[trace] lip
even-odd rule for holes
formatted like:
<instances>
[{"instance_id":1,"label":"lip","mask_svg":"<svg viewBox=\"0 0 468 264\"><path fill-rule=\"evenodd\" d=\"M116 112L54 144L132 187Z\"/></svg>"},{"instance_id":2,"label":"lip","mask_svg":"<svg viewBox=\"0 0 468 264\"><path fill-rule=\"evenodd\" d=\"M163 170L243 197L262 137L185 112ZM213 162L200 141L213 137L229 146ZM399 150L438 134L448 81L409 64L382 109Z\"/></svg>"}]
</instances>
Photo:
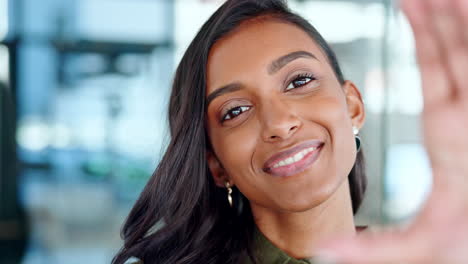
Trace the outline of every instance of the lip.
<instances>
[{"instance_id":1,"label":"lip","mask_svg":"<svg viewBox=\"0 0 468 264\"><path fill-rule=\"evenodd\" d=\"M324 142L319 140L309 140L291 148L287 150L275 154L266 161L263 167L263 171L269 174L276 176L282 176L284 177L294 175L301 172L305 170L318 159L318 157L323 147ZM275 168L272 167L280 161L293 156L301 151L311 147L318 148L313 151L308 153L300 160L291 164Z\"/></svg>"}]
</instances>

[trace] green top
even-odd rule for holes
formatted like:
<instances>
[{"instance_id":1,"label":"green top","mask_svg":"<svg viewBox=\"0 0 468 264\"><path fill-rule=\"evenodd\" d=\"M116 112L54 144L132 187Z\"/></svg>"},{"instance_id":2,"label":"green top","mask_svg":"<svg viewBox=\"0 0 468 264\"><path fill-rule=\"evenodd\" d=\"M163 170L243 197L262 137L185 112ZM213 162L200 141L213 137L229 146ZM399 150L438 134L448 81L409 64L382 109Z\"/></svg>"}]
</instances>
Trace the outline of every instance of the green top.
<instances>
[{"instance_id":1,"label":"green top","mask_svg":"<svg viewBox=\"0 0 468 264\"><path fill-rule=\"evenodd\" d=\"M255 227L254 240L254 253L258 260L259 264L318 264L318 260L312 258L310 259L296 259L290 256L286 253L274 245ZM143 264L143 262L136 258L131 258L124 264ZM239 264L252 264L250 258L244 260Z\"/></svg>"},{"instance_id":2,"label":"green top","mask_svg":"<svg viewBox=\"0 0 468 264\"><path fill-rule=\"evenodd\" d=\"M317 262L312 259L296 259L290 256L286 253L277 247L273 244L256 228L254 233L255 239L254 254L258 259L259 263L264 264L262 263L275 264L313 264ZM242 264L251 264L250 258L242 262Z\"/></svg>"}]
</instances>

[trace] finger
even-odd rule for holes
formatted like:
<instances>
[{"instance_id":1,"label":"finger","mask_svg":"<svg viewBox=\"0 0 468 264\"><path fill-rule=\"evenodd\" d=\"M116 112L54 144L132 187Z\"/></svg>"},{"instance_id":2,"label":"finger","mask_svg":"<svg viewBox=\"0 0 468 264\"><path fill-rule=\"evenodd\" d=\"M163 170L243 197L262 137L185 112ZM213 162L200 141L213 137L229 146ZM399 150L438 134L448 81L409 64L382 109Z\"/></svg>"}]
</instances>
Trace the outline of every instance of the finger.
<instances>
[{"instance_id":1,"label":"finger","mask_svg":"<svg viewBox=\"0 0 468 264\"><path fill-rule=\"evenodd\" d=\"M455 10L457 13L459 20L461 23L464 30L460 33L464 36L463 37L466 45L468 42L468 1L466 0L455 0Z\"/></svg>"},{"instance_id":2,"label":"finger","mask_svg":"<svg viewBox=\"0 0 468 264\"><path fill-rule=\"evenodd\" d=\"M428 8L424 2L425 0L402 0L401 7L408 19L413 30L416 46L416 53L421 72L424 103L425 107L429 107L447 99L451 97L450 84L447 78L447 74L445 70L440 52L440 49L434 35L431 31L428 21Z\"/></svg>"},{"instance_id":3,"label":"finger","mask_svg":"<svg viewBox=\"0 0 468 264\"><path fill-rule=\"evenodd\" d=\"M321 249L327 259L332 260L336 263L363 264L397 263L426 264L430 264L430 258L426 257L431 253L427 249L425 241L419 241L417 244L415 239L410 237L403 233L396 233L392 232L369 236L359 236L355 238L350 238L332 242L328 244L326 248Z\"/></svg>"},{"instance_id":4,"label":"finger","mask_svg":"<svg viewBox=\"0 0 468 264\"><path fill-rule=\"evenodd\" d=\"M434 33L439 44L442 57L446 66L449 80L450 80L451 90L454 96L461 96L461 98L468 98L468 91L466 87L466 72L468 68L468 47L466 44L463 33L465 32L462 25L463 21L458 15L456 10L457 6L454 0L427 0L430 11L430 15Z\"/></svg>"},{"instance_id":5,"label":"finger","mask_svg":"<svg viewBox=\"0 0 468 264\"><path fill-rule=\"evenodd\" d=\"M461 26L462 30L460 33L463 37L466 50L467 48L468 50L468 1L466 0L455 0L455 9L458 14L459 21L461 22ZM463 98L467 98L468 96L468 86L467 88L465 84L465 87L460 87L460 89L464 89L462 92Z\"/></svg>"},{"instance_id":6,"label":"finger","mask_svg":"<svg viewBox=\"0 0 468 264\"><path fill-rule=\"evenodd\" d=\"M456 7L454 0L426 0L428 8L430 18L428 26L431 27L441 48L444 55L450 53L451 49L449 47L459 46L463 46L463 38L461 34L461 26L459 20L456 15L455 7Z\"/></svg>"}]
</instances>

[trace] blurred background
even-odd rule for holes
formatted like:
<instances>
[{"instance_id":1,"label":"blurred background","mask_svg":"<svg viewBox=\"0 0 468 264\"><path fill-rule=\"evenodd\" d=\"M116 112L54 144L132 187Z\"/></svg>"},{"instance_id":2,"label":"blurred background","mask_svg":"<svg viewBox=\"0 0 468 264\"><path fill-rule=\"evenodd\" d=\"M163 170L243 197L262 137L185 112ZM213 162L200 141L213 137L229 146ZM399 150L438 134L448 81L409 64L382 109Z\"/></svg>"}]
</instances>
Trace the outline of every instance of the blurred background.
<instances>
[{"instance_id":1,"label":"blurred background","mask_svg":"<svg viewBox=\"0 0 468 264\"><path fill-rule=\"evenodd\" d=\"M223 1L178 0L0 0L0 263L45 264L108 263L122 244L119 235L121 225L148 178L156 167L168 141L166 110L174 70L187 46L202 24ZM421 143L419 115L423 107L411 29L392 0L289 0L290 7L309 20L327 39L337 54L347 79L353 80L361 89L367 109L367 121L361 133L368 166L369 188L364 205L356 219L359 224L371 225L407 221L419 208L431 186L431 177L426 155Z\"/></svg>"}]
</instances>

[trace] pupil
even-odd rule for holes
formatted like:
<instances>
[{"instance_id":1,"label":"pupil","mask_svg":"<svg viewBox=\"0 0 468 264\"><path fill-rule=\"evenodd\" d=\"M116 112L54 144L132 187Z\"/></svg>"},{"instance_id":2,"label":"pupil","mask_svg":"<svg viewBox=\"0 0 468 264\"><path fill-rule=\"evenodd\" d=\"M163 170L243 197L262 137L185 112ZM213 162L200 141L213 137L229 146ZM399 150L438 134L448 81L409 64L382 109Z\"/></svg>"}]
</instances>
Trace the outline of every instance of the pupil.
<instances>
[{"instance_id":1,"label":"pupil","mask_svg":"<svg viewBox=\"0 0 468 264\"><path fill-rule=\"evenodd\" d=\"M296 81L296 85L299 86L306 84L307 80L306 82L306 78L302 78L302 79Z\"/></svg>"}]
</instances>

